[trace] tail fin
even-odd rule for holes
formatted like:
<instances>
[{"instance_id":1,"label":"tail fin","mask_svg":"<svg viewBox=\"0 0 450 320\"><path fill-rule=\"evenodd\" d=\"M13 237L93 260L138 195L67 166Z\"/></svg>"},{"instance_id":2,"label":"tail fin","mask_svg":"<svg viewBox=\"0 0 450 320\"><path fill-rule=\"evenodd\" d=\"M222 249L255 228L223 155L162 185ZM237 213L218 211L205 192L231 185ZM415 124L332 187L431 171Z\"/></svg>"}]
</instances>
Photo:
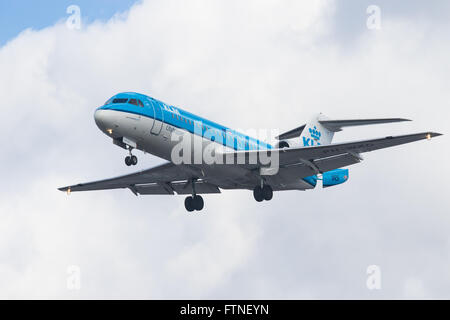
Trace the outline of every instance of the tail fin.
<instances>
[{"instance_id":1,"label":"tail fin","mask_svg":"<svg viewBox=\"0 0 450 320\"><path fill-rule=\"evenodd\" d=\"M334 135L334 131L329 130L328 128L321 123L321 121L326 121L327 119L323 114L317 115L306 124L300 135L300 144L306 147L311 146L326 145L331 144Z\"/></svg>"}]
</instances>

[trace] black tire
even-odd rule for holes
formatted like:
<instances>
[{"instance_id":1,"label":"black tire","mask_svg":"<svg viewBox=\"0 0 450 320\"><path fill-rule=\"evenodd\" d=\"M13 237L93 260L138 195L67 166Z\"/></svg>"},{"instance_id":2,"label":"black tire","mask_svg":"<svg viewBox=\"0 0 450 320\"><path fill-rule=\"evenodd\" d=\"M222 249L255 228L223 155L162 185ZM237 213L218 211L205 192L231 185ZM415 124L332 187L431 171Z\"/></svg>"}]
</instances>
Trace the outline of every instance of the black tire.
<instances>
[{"instance_id":1,"label":"black tire","mask_svg":"<svg viewBox=\"0 0 450 320\"><path fill-rule=\"evenodd\" d=\"M268 185L264 185L263 190L262 188L262 192L264 199L264 200L268 201L272 199L273 195L273 189Z\"/></svg>"},{"instance_id":2,"label":"black tire","mask_svg":"<svg viewBox=\"0 0 450 320\"><path fill-rule=\"evenodd\" d=\"M131 163L132 165L136 165L138 162L138 160L136 156L132 155L131 158Z\"/></svg>"},{"instance_id":3,"label":"black tire","mask_svg":"<svg viewBox=\"0 0 450 320\"><path fill-rule=\"evenodd\" d=\"M204 205L204 201L202 197L198 195L196 195L193 199L193 203L195 210L200 211L203 209Z\"/></svg>"},{"instance_id":4,"label":"black tire","mask_svg":"<svg viewBox=\"0 0 450 320\"><path fill-rule=\"evenodd\" d=\"M131 157L130 156L126 156L125 159L125 164L128 166L130 166L132 163Z\"/></svg>"},{"instance_id":5,"label":"black tire","mask_svg":"<svg viewBox=\"0 0 450 320\"><path fill-rule=\"evenodd\" d=\"M264 200L264 198L262 190L258 185L257 187L255 187L253 191L254 199L258 202L260 202Z\"/></svg>"},{"instance_id":6,"label":"black tire","mask_svg":"<svg viewBox=\"0 0 450 320\"><path fill-rule=\"evenodd\" d=\"M195 210L194 206L194 202L192 197L190 196L188 197L186 197L185 202L184 202L186 210L189 212L191 212Z\"/></svg>"}]
</instances>

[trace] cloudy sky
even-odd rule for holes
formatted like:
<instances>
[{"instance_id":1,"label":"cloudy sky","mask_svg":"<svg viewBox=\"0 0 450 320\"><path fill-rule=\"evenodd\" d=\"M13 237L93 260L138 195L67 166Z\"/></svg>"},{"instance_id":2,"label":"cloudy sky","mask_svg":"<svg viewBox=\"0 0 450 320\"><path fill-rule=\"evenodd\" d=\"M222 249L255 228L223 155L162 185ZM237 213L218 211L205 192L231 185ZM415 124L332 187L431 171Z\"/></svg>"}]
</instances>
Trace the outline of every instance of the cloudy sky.
<instances>
[{"instance_id":1,"label":"cloudy sky","mask_svg":"<svg viewBox=\"0 0 450 320\"><path fill-rule=\"evenodd\" d=\"M423 1L307 1L281 0L217 1L208 0L90 1L45 1L2 1L0 5L0 93L3 118L0 135L3 152L0 191L0 298L144 298L159 299L268 298L272 299L329 298L450 298L450 200L447 189L450 177L448 127L450 95L450 21L449 1L434 1L432 5ZM336 142L431 130L446 134L439 138L367 154L363 163L350 167L350 181L334 188L276 193L270 202L256 203L250 191L229 191L205 197L205 209L199 214L186 214L182 197L156 196L135 196L127 190L64 194L55 189L64 185L120 175L162 163L160 159L139 153L138 169L123 166L124 151L111 143L94 125L93 110L119 91L139 91L234 128L290 130L320 111L333 118L406 117L414 122L345 130L334 137ZM381 290L367 289L367 267L375 264L381 271ZM73 3L79 6L82 18L80 28L68 28L66 8ZM380 10L380 29L367 28L369 5L377 5ZM76 274L81 288L70 286Z\"/></svg>"}]
</instances>

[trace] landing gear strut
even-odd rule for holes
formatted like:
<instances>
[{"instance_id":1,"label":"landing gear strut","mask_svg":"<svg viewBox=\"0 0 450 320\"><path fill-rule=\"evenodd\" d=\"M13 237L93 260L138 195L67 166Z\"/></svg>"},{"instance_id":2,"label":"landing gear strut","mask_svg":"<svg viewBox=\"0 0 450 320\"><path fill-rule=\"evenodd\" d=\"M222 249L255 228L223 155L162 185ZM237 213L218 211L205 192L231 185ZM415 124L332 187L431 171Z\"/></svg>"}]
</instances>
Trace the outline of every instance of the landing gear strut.
<instances>
[{"instance_id":1,"label":"landing gear strut","mask_svg":"<svg viewBox=\"0 0 450 320\"><path fill-rule=\"evenodd\" d=\"M136 165L138 162L138 160L136 156L134 155L132 155L132 148L129 148L129 151L130 155L125 157L125 163L127 166Z\"/></svg>"},{"instance_id":2,"label":"landing gear strut","mask_svg":"<svg viewBox=\"0 0 450 320\"><path fill-rule=\"evenodd\" d=\"M256 186L253 191L253 193L254 197L257 202L260 202L264 200L268 201L272 199L273 195L273 189L268 185L263 185L262 187L260 186Z\"/></svg>"}]
</instances>

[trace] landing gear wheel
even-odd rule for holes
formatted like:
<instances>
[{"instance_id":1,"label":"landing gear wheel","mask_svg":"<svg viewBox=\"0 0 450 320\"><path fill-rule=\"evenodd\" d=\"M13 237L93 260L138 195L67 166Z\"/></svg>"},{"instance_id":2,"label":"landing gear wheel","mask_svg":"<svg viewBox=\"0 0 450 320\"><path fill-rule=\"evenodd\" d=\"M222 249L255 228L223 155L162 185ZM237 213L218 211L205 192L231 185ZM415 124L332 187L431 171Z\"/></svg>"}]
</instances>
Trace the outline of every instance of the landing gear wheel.
<instances>
[{"instance_id":1,"label":"landing gear wheel","mask_svg":"<svg viewBox=\"0 0 450 320\"><path fill-rule=\"evenodd\" d=\"M256 186L258 187L255 187L253 191L254 199L258 202L260 202L264 200L263 191L261 188L262 187Z\"/></svg>"},{"instance_id":2,"label":"landing gear wheel","mask_svg":"<svg viewBox=\"0 0 450 320\"><path fill-rule=\"evenodd\" d=\"M127 166L131 166L132 164L132 160L130 156L126 156L125 159L125 163Z\"/></svg>"},{"instance_id":3,"label":"landing gear wheel","mask_svg":"<svg viewBox=\"0 0 450 320\"><path fill-rule=\"evenodd\" d=\"M193 203L195 210L200 211L202 210L204 206L204 202L202 197L198 195L195 195L193 199Z\"/></svg>"},{"instance_id":4,"label":"landing gear wheel","mask_svg":"<svg viewBox=\"0 0 450 320\"><path fill-rule=\"evenodd\" d=\"M268 201L272 199L273 195L273 191L271 187L268 185L264 185L262 189L262 193L264 200Z\"/></svg>"},{"instance_id":5,"label":"landing gear wheel","mask_svg":"<svg viewBox=\"0 0 450 320\"><path fill-rule=\"evenodd\" d=\"M134 155L132 155L131 158L131 163L132 165L136 165L138 162L138 160L136 156Z\"/></svg>"},{"instance_id":6,"label":"landing gear wheel","mask_svg":"<svg viewBox=\"0 0 450 320\"><path fill-rule=\"evenodd\" d=\"M186 197L185 202L184 202L186 210L189 212L191 212L195 210L194 206L194 202L192 197L190 196L188 197Z\"/></svg>"}]
</instances>

